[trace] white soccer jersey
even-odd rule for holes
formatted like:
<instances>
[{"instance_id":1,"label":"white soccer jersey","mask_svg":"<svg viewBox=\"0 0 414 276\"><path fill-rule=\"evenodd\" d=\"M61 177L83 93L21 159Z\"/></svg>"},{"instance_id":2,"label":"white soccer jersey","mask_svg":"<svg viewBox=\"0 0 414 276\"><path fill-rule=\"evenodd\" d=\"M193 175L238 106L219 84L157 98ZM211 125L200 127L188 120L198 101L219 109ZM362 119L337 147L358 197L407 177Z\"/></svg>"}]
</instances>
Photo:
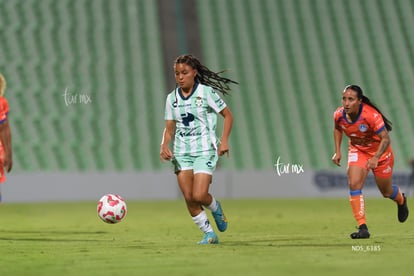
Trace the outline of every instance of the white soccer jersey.
<instances>
[{"instance_id":1,"label":"white soccer jersey","mask_svg":"<svg viewBox=\"0 0 414 276\"><path fill-rule=\"evenodd\" d=\"M217 150L218 140L215 133L217 120L217 113L221 112L226 106L225 102L221 98L211 87L201 84L196 83L192 92L188 97L184 97L181 92L181 88L177 88L167 96L165 111L165 120L172 120L176 121L176 126L174 146L174 155L208 155Z\"/></svg>"}]
</instances>

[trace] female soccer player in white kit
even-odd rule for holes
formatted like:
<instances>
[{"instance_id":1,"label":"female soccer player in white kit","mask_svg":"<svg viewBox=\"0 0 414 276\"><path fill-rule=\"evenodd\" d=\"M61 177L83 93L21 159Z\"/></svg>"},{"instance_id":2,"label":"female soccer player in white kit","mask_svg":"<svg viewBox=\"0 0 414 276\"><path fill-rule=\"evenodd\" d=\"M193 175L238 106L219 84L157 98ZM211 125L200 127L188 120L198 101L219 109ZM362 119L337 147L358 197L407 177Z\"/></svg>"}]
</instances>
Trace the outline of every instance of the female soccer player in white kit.
<instances>
[{"instance_id":1,"label":"female soccer player in white kit","mask_svg":"<svg viewBox=\"0 0 414 276\"><path fill-rule=\"evenodd\" d=\"M191 55L181 55L175 59L174 70L177 87L167 96L165 110L166 126L163 135L160 152L161 160L171 160L175 167L178 183L184 197L189 212L195 224L204 232L204 237L198 244L217 244L219 240L211 225L205 212L203 206L212 211L218 230L222 232L226 230L228 223L220 203L209 192L209 188L216 165L219 156L226 154L229 156L229 147L228 140L232 127L233 117L229 108L216 91L227 94L230 89L228 83L238 83L222 77L202 65L198 59ZM215 132L218 112L224 119L222 136L219 142ZM173 151L169 148L169 144L174 139Z\"/></svg>"}]
</instances>

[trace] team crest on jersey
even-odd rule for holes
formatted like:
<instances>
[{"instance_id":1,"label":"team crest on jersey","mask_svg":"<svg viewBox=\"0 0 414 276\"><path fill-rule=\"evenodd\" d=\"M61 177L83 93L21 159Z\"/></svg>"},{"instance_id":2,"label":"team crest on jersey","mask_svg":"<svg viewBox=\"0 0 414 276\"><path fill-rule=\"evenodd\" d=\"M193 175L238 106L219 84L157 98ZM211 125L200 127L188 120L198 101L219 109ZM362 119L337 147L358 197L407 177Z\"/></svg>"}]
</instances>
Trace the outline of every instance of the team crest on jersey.
<instances>
[{"instance_id":1,"label":"team crest on jersey","mask_svg":"<svg viewBox=\"0 0 414 276\"><path fill-rule=\"evenodd\" d=\"M360 124L358 127L361 132L366 132L368 128L365 124Z\"/></svg>"},{"instance_id":2,"label":"team crest on jersey","mask_svg":"<svg viewBox=\"0 0 414 276\"><path fill-rule=\"evenodd\" d=\"M197 107L201 107L203 103L203 102L202 98L198 96L197 98L196 96L195 104Z\"/></svg>"}]
</instances>

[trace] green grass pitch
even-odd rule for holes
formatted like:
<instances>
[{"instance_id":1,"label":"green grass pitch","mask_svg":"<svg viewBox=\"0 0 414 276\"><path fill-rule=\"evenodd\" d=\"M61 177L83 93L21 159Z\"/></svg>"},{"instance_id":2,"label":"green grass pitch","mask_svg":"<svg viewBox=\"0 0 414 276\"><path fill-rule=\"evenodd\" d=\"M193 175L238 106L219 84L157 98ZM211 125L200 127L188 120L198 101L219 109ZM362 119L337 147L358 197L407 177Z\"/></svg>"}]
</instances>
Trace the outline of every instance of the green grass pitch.
<instances>
[{"instance_id":1,"label":"green grass pitch","mask_svg":"<svg viewBox=\"0 0 414 276\"><path fill-rule=\"evenodd\" d=\"M115 225L104 224L96 215L96 202L19 204L3 203L0 207L0 275L194 275L394 275L407 275L414 267L414 217L409 218L406 223L398 223L396 215L396 206L390 200L377 198L366 198L367 219L372 238L365 240L351 240L348 234L356 229L348 200L344 199L296 199L222 200L223 208L229 220L228 231L219 234L220 245L196 245L203 235L189 217L183 201L150 201L136 202L128 201L128 214L124 221Z\"/></svg>"}]
</instances>

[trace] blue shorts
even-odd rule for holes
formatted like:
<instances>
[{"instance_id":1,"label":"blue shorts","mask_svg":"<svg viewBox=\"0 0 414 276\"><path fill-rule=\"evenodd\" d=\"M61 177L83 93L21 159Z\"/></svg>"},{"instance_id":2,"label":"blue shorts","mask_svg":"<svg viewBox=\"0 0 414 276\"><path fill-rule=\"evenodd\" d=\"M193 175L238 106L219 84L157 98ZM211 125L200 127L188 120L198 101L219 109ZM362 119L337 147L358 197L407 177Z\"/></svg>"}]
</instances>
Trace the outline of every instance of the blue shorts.
<instances>
[{"instance_id":1,"label":"blue shorts","mask_svg":"<svg viewBox=\"0 0 414 276\"><path fill-rule=\"evenodd\" d=\"M210 155L190 156L186 155L182 156L175 156L172 160L174 165L174 169L175 173L184 170L193 170L193 174L202 173L212 175L216 167L218 159L218 154L212 154Z\"/></svg>"}]
</instances>

